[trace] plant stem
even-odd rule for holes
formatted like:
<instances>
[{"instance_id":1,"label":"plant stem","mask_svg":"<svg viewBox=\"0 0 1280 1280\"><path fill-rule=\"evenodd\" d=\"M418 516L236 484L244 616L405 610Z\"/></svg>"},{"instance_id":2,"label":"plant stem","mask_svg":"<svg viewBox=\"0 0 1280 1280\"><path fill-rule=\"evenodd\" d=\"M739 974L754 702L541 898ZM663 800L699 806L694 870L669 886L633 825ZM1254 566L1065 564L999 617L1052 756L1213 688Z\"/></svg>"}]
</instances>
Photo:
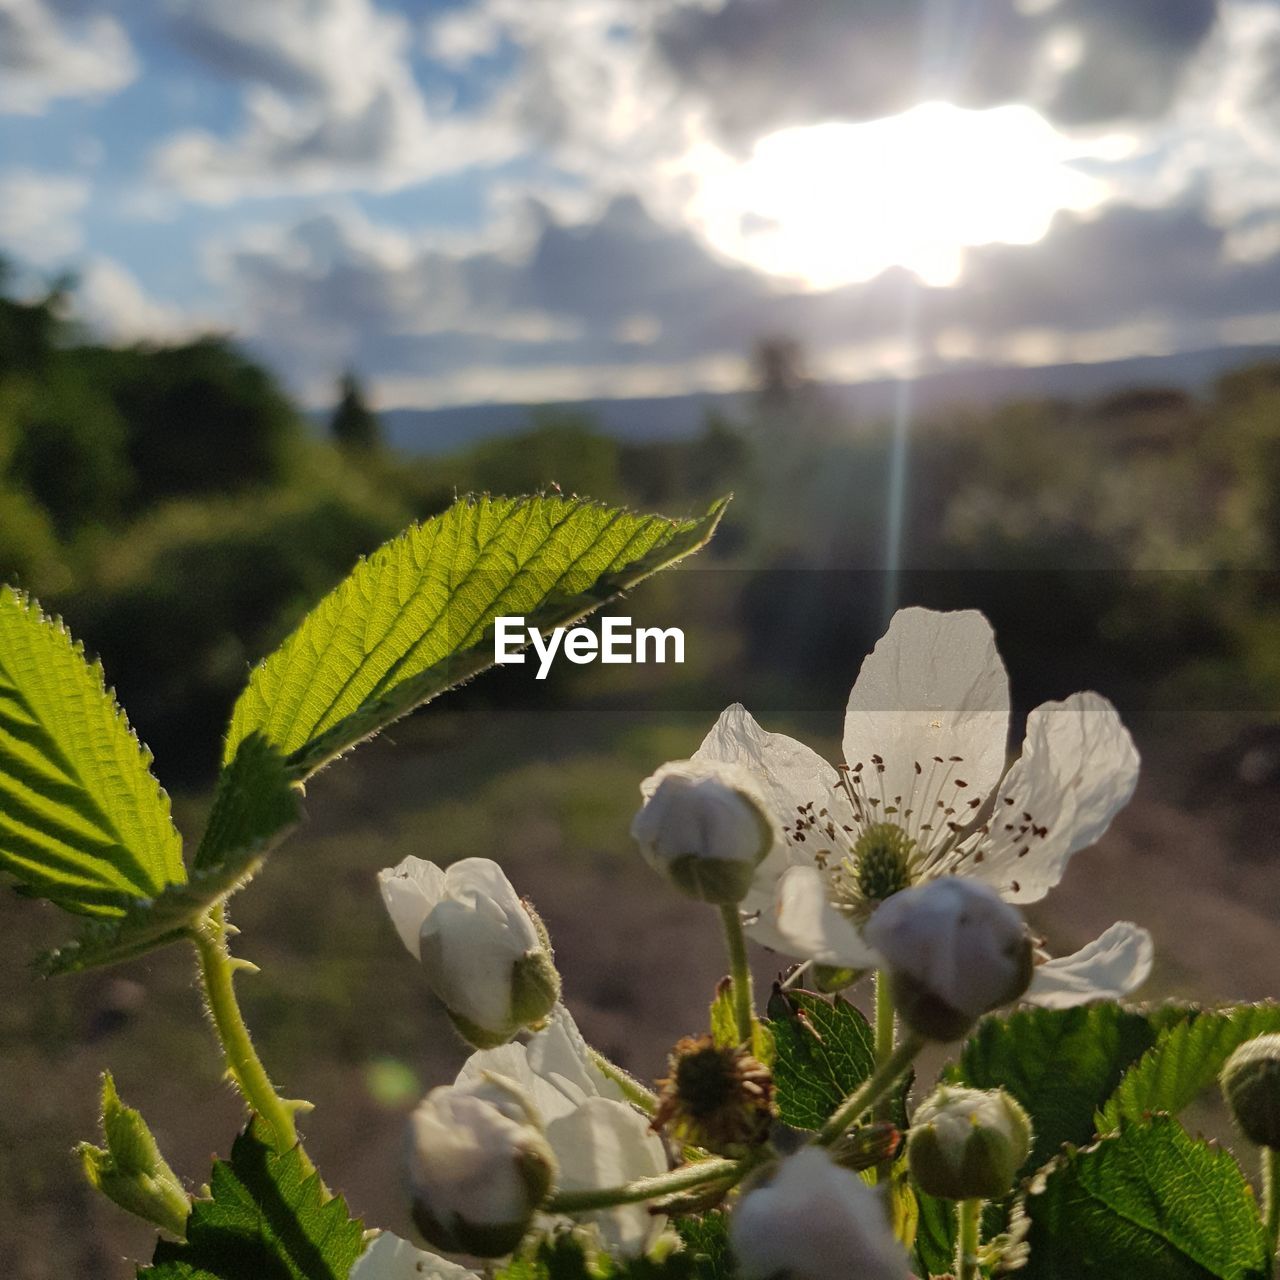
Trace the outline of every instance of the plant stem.
<instances>
[{"instance_id":1,"label":"plant stem","mask_svg":"<svg viewBox=\"0 0 1280 1280\"><path fill-rule=\"evenodd\" d=\"M956 1252L956 1268L957 1280L975 1280L978 1275L978 1259L979 1233L982 1204L981 1199L966 1199L956 1203L958 1230Z\"/></svg>"},{"instance_id":2,"label":"plant stem","mask_svg":"<svg viewBox=\"0 0 1280 1280\"><path fill-rule=\"evenodd\" d=\"M1280 1244L1280 1151L1261 1146L1262 1200L1263 1219L1270 1256L1274 1257Z\"/></svg>"},{"instance_id":3,"label":"plant stem","mask_svg":"<svg viewBox=\"0 0 1280 1280\"><path fill-rule=\"evenodd\" d=\"M886 1061L877 1066L872 1074L833 1114L819 1132L815 1140L819 1145L830 1146L863 1114L885 1095L914 1059L923 1046L923 1040L910 1034L895 1047Z\"/></svg>"},{"instance_id":4,"label":"plant stem","mask_svg":"<svg viewBox=\"0 0 1280 1280\"><path fill-rule=\"evenodd\" d=\"M276 1091L256 1051L239 1007L234 988L234 972L244 964L233 959L229 951L224 908L219 904L200 920L192 934L199 961L201 978L211 1019L226 1056L229 1073L251 1109L271 1128L277 1147L283 1151L297 1146L306 1173L314 1173L314 1166L300 1145L294 1117L302 1104L282 1098Z\"/></svg>"},{"instance_id":5,"label":"plant stem","mask_svg":"<svg viewBox=\"0 0 1280 1280\"><path fill-rule=\"evenodd\" d=\"M748 1046L752 1039L754 1020L754 1005L751 974L747 956L745 937L738 904L725 904L720 907L731 967L736 1022L739 1042Z\"/></svg>"},{"instance_id":6,"label":"plant stem","mask_svg":"<svg viewBox=\"0 0 1280 1280\"><path fill-rule=\"evenodd\" d=\"M874 1053L877 1066L881 1066L889 1060L893 1054L896 1034L896 1020L888 973L877 970L874 981ZM891 1119L891 1103L887 1091L876 1108L875 1115L876 1120L887 1121ZM877 1184L887 1182L892 1170L892 1157L877 1164Z\"/></svg>"},{"instance_id":7,"label":"plant stem","mask_svg":"<svg viewBox=\"0 0 1280 1280\"><path fill-rule=\"evenodd\" d=\"M640 1108L648 1114L652 1114L656 1109L658 1100L656 1095L626 1071L594 1048L588 1047L588 1053L593 1063L601 1073L618 1085L627 1100Z\"/></svg>"},{"instance_id":8,"label":"plant stem","mask_svg":"<svg viewBox=\"0 0 1280 1280\"><path fill-rule=\"evenodd\" d=\"M710 1159L686 1165L667 1174L639 1180L613 1187L576 1191L564 1191L552 1197L545 1207L547 1212L572 1214L645 1201L713 1182L727 1182L731 1185L742 1177L750 1166L750 1160Z\"/></svg>"}]
</instances>

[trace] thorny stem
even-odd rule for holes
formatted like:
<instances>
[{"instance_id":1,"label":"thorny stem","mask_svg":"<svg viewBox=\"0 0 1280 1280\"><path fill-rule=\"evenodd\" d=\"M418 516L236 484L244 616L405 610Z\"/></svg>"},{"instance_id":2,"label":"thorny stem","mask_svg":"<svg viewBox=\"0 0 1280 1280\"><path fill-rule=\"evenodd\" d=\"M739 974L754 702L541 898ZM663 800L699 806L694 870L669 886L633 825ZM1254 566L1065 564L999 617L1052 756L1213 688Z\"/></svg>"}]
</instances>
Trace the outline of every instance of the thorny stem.
<instances>
[{"instance_id":1,"label":"thorny stem","mask_svg":"<svg viewBox=\"0 0 1280 1280\"><path fill-rule=\"evenodd\" d=\"M1280 1151L1272 1148L1260 1147L1263 1200L1262 1207L1263 1219L1270 1256L1274 1257L1280 1244Z\"/></svg>"},{"instance_id":2,"label":"thorny stem","mask_svg":"<svg viewBox=\"0 0 1280 1280\"><path fill-rule=\"evenodd\" d=\"M981 1199L967 1199L956 1202L958 1228L956 1252L956 1270L957 1280L975 1280L978 1275L978 1260L979 1232L982 1204Z\"/></svg>"},{"instance_id":3,"label":"thorny stem","mask_svg":"<svg viewBox=\"0 0 1280 1280\"><path fill-rule=\"evenodd\" d=\"M589 1047L588 1053L593 1063L601 1073L618 1085L626 1099L648 1114L652 1114L656 1109L658 1100L656 1095L623 1069L597 1050Z\"/></svg>"},{"instance_id":4,"label":"thorny stem","mask_svg":"<svg viewBox=\"0 0 1280 1280\"><path fill-rule=\"evenodd\" d=\"M754 1019L754 1004L751 975L747 955L745 937L739 908L736 903L722 905L720 909L730 959L733 988L735 1014L738 1038L740 1043L749 1045L752 1039Z\"/></svg>"},{"instance_id":5,"label":"thorny stem","mask_svg":"<svg viewBox=\"0 0 1280 1280\"><path fill-rule=\"evenodd\" d=\"M310 1104L282 1098L276 1091L255 1049L234 991L234 975L237 969L249 967L248 963L231 957L227 941L228 927L221 903L200 919L191 936L197 952L201 978L211 1019L224 1051L230 1076L251 1108L271 1129L280 1150L297 1147L305 1174L315 1173L315 1168L300 1144L294 1117L298 1111L307 1109Z\"/></svg>"},{"instance_id":6,"label":"thorny stem","mask_svg":"<svg viewBox=\"0 0 1280 1280\"><path fill-rule=\"evenodd\" d=\"M868 1079L832 1114L815 1139L817 1145L830 1146L863 1114L884 1096L907 1068L923 1047L923 1041L915 1035L908 1035L897 1046L886 1061L879 1065Z\"/></svg>"},{"instance_id":7,"label":"thorny stem","mask_svg":"<svg viewBox=\"0 0 1280 1280\"><path fill-rule=\"evenodd\" d=\"M752 1165L752 1160L709 1159L686 1165L666 1174L638 1180L615 1187L561 1192L553 1196L544 1207L550 1213L579 1213L646 1201L713 1182L734 1185Z\"/></svg>"}]
</instances>

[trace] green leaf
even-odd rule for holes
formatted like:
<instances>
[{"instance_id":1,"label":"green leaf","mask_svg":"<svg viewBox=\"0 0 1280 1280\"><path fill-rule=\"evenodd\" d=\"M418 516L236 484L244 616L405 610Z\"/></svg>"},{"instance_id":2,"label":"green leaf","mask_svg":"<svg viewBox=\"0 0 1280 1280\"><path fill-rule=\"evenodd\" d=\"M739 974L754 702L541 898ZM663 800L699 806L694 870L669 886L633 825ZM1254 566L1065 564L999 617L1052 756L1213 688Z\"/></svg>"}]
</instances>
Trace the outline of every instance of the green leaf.
<instances>
[{"instance_id":1,"label":"green leaf","mask_svg":"<svg viewBox=\"0 0 1280 1280\"><path fill-rule=\"evenodd\" d=\"M699 1215L681 1218L676 1221L676 1229L684 1244L687 1256L692 1264L695 1280L731 1280L736 1273L729 1245L726 1215L718 1210Z\"/></svg>"},{"instance_id":2,"label":"green leaf","mask_svg":"<svg viewBox=\"0 0 1280 1280\"><path fill-rule=\"evenodd\" d=\"M702 1245L672 1252L658 1258L640 1257L619 1260L603 1253L588 1252L578 1236L562 1233L543 1240L527 1255L516 1259L497 1271L494 1280L727 1280L731 1277L722 1215L712 1214L706 1220L709 1224L718 1219L721 1227L710 1226L701 1236Z\"/></svg>"},{"instance_id":3,"label":"green leaf","mask_svg":"<svg viewBox=\"0 0 1280 1280\"><path fill-rule=\"evenodd\" d=\"M776 1099L782 1121L794 1127L816 1131L844 1099L869 1077L874 1067L874 1034L865 1016L841 996L828 1000L807 991L777 992L769 1003L769 1028L775 1040L774 1082Z\"/></svg>"},{"instance_id":4,"label":"green leaf","mask_svg":"<svg viewBox=\"0 0 1280 1280\"><path fill-rule=\"evenodd\" d=\"M497 616L520 616L542 631L573 622L657 570L700 548L712 534L725 504L721 501L701 520L673 521L559 497L489 498L467 499L382 546L314 609L281 647L256 668L234 711L225 754L229 760L246 737L258 731L287 757L296 778L302 778L420 704L492 665L492 626Z\"/></svg>"},{"instance_id":5,"label":"green leaf","mask_svg":"<svg viewBox=\"0 0 1280 1280\"><path fill-rule=\"evenodd\" d=\"M151 756L131 732L124 714L106 688L100 665L87 663L82 650L59 621L43 616L36 602L8 587L0 587L0 869L15 876L22 891L46 898L69 911L96 916L121 916L135 899L147 898L186 878L179 836L171 821L168 798L150 771Z\"/></svg>"},{"instance_id":6,"label":"green leaf","mask_svg":"<svg viewBox=\"0 0 1280 1280\"><path fill-rule=\"evenodd\" d=\"M921 1276L947 1275L953 1267L956 1249L957 1229L955 1202L934 1197L917 1187L918 1220L914 1247L916 1263Z\"/></svg>"},{"instance_id":7,"label":"green leaf","mask_svg":"<svg viewBox=\"0 0 1280 1280\"><path fill-rule=\"evenodd\" d=\"M1139 1120L1153 1111L1178 1113L1214 1082L1229 1056L1241 1044L1260 1035L1280 1032L1280 1005L1270 1002L1212 1011L1195 1011L1185 1020L1163 1030L1152 1048L1127 1072L1097 1118L1097 1132L1104 1133L1116 1129L1122 1119Z\"/></svg>"},{"instance_id":8,"label":"green leaf","mask_svg":"<svg viewBox=\"0 0 1280 1280\"><path fill-rule=\"evenodd\" d=\"M1174 1119L1158 1115L1143 1125L1122 1120L1119 1132L1082 1151L1070 1151L1054 1163L1028 1196L1030 1263L1022 1275L1028 1280L1111 1280L1263 1280L1272 1270L1254 1196L1231 1153L1191 1138Z\"/></svg>"},{"instance_id":9,"label":"green leaf","mask_svg":"<svg viewBox=\"0 0 1280 1280\"><path fill-rule=\"evenodd\" d=\"M268 853L302 817L299 790L291 783L282 757L255 733L242 744L235 760L220 778L206 832L196 856L190 881L168 886L157 897L130 903L122 917L91 923L76 940L39 960L38 967L51 976L123 961L183 938L194 921L217 903L244 885L257 871Z\"/></svg>"},{"instance_id":10,"label":"green leaf","mask_svg":"<svg viewBox=\"0 0 1280 1280\"><path fill-rule=\"evenodd\" d=\"M1033 1122L1034 1140L1024 1172L1040 1167L1065 1142L1083 1144L1094 1136L1094 1114L1115 1089L1124 1071L1152 1045L1157 1035L1148 1017L1109 1002L1063 1010L1025 1009L1008 1016L985 1018L963 1048L960 1060L945 1072L946 1080L984 1089L1004 1088L1026 1108Z\"/></svg>"},{"instance_id":11,"label":"green leaf","mask_svg":"<svg viewBox=\"0 0 1280 1280\"><path fill-rule=\"evenodd\" d=\"M217 1161L212 1169L211 1198L195 1202L188 1220L186 1243L159 1242L151 1266L139 1271L139 1280L305 1280L345 1280L364 1246L362 1223L352 1218L342 1197L325 1200L318 1174L306 1174L297 1148L277 1154L269 1143L260 1140L251 1128L237 1137L229 1162Z\"/></svg>"}]
</instances>

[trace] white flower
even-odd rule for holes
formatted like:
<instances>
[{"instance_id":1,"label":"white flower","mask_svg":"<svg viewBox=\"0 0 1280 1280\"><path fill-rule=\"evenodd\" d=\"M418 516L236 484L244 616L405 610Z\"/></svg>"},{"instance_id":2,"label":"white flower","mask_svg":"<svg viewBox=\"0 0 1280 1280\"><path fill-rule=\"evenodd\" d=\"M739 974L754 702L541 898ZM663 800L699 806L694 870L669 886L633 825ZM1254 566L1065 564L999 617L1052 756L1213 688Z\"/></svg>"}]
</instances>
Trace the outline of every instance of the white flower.
<instances>
[{"instance_id":1,"label":"white flower","mask_svg":"<svg viewBox=\"0 0 1280 1280\"><path fill-rule=\"evenodd\" d=\"M751 774L741 767L722 763L685 761L666 764L640 785L645 801L633 820L631 832L648 864L670 878L684 893L713 903L730 904L739 902L751 885L755 868L770 851L779 833Z\"/></svg>"},{"instance_id":2,"label":"white flower","mask_svg":"<svg viewBox=\"0 0 1280 1280\"><path fill-rule=\"evenodd\" d=\"M495 862L480 858L463 859L444 870L431 862L410 856L393 869L382 870L377 877L388 912L408 951L422 962L429 981L460 1033L474 1046L489 1047L507 1042L523 1028L540 1023L555 1005L561 987L544 930Z\"/></svg>"},{"instance_id":3,"label":"white flower","mask_svg":"<svg viewBox=\"0 0 1280 1280\"><path fill-rule=\"evenodd\" d=\"M460 1085L494 1071L520 1084L543 1119L545 1133L559 1165L558 1190L575 1191L608 1187L665 1173L669 1167L663 1143L649 1130L649 1120L628 1103L620 1087L597 1068L569 1012L559 1005L546 1028L531 1037L526 1044L513 1044L472 1054L457 1077ZM623 1205L580 1218L595 1225L608 1249L632 1256L643 1253L661 1233L666 1220L641 1205Z\"/></svg>"},{"instance_id":4,"label":"white flower","mask_svg":"<svg viewBox=\"0 0 1280 1280\"><path fill-rule=\"evenodd\" d=\"M833 1277L855 1277L859 1280L906 1280L909 1273L908 1258L892 1232L884 1202L858 1175L834 1165L824 1151L809 1146L782 1162L773 1181L746 1193L730 1220L730 1240L742 1280L765 1280L784 1275L790 1280L829 1280Z\"/></svg>"},{"instance_id":5,"label":"white flower","mask_svg":"<svg viewBox=\"0 0 1280 1280\"><path fill-rule=\"evenodd\" d=\"M428 1242L449 1252L494 1258L510 1253L526 1234L535 1212L551 1191L556 1172L555 1159L544 1135L534 1106L515 1083L495 1073L486 1073L465 1083L437 1088L428 1093L411 1117L409 1166L414 1221Z\"/></svg>"},{"instance_id":6,"label":"white flower","mask_svg":"<svg viewBox=\"0 0 1280 1280\"><path fill-rule=\"evenodd\" d=\"M960 1038L979 1016L1021 997L1032 976L1032 943L1020 913L984 884L948 876L901 891L879 905L862 933L889 972L895 1005L909 1028L930 1039L944 1041Z\"/></svg>"},{"instance_id":7,"label":"white flower","mask_svg":"<svg viewBox=\"0 0 1280 1280\"><path fill-rule=\"evenodd\" d=\"M480 1280L480 1273L421 1249L387 1231L381 1231L357 1260L350 1273L350 1280Z\"/></svg>"},{"instance_id":8,"label":"white flower","mask_svg":"<svg viewBox=\"0 0 1280 1280\"><path fill-rule=\"evenodd\" d=\"M780 824L781 836L758 869L742 910L759 915L751 928L758 942L790 955L852 969L874 967L877 957L860 930L879 904L904 887L952 874L990 885L1009 903L1036 902L1059 882L1072 855L1098 840L1131 795L1137 780L1138 753L1112 705L1096 693L1081 693L1031 711L1021 757L1005 772L1009 709L1007 677L986 618L974 611L943 613L913 608L900 611L862 667L847 704L843 741L845 763L838 771L806 746L786 736L765 732L739 704L726 709L692 760L717 761L752 770ZM1077 954L1040 966L1026 999L1058 1008L1128 992L1144 981L1151 967L1151 939L1144 929L1122 921Z\"/></svg>"}]
</instances>

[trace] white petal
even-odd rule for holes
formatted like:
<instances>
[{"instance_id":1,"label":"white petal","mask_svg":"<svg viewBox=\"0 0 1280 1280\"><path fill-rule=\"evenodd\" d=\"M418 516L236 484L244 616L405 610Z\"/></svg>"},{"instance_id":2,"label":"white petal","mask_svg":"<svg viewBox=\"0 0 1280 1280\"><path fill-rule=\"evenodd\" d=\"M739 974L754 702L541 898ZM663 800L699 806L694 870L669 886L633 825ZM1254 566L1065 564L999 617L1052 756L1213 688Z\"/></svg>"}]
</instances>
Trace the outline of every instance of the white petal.
<instances>
[{"instance_id":1,"label":"white petal","mask_svg":"<svg viewBox=\"0 0 1280 1280\"><path fill-rule=\"evenodd\" d=\"M422 923L442 895L446 873L434 863L410 855L394 868L384 869L378 873L378 882L386 908L403 943L416 960L420 956L419 940Z\"/></svg>"},{"instance_id":2,"label":"white petal","mask_svg":"<svg viewBox=\"0 0 1280 1280\"><path fill-rule=\"evenodd\" d=\"M1115 923L1095 940L1072 955L1052 960L1038 966L1024 1000L1043 1007L1060 1009L1072 1007L1097 999L1118 999L1132 992L1148 978L1153 964L1153 943L1150 933L1129 921Z\"/></svg>"},{"instance_id":3,"label":"white petal","mask_svg":"<svg viewBox=\"0 0 1280 1280\"><path fill-rule=\"evenodd\" d=\"M834 967L864 968L873 967L877 961L875 953L863 940L856 926L828 901L826 876L814 866L797 866L789 869L779 881L775 901L773 925L784 944L782 949L788 954Z\"/></svg>"},{"instance_id":4,"label":"white petal","mask_svg":"<svg viewBox=\"0 0 1280 1280\"><path fill-rule=\"evenodd\" d=\"M837 790L839 779L831 765L811 749L786 735L765 731L739 703L726 708L691 759L728 763L745 767L756 780L780 827L793 825L799 806L813 803L816 812L826 807L832 815L849 812L848 800ZM752 934L760 944L781 950L782 939L769 929L764 918L770 913L776 883L790 865L809 864L820 845L794 847L781 834L770 852L756 870L751 889L741 904L745 913L762 912L762 923Z\"/></svg>"},{"instance_id":5,"label":"white petal","mask_svg":"<svg viewBox=\"0 0 1280 1280\"><path fill-rule=\"evenodd\" d=\"M863 663L847 704L843 743L845 761L851 768L862 763L868 792L890 806L913 807L917 821L936 810L939 799L958 808L967 800L988 796L1003 772L1007 746L1009 701L1007 676L988 621L979 611L939 612L918 608L897 611L887 631ZM883 761L883 773L876 777L875 755Z\"/></svg>"},{"instance_id":6,"label":"white petal","mask_svg":"<svg viewBox=\"0 0 1280 1280\"><path fill-rule=\"evenodd\" d=\"M358 1259L350 1273L350 1280L479 1280L479 1274L433 1253L421 1250L390 1232L382 1231Z\"/></svg>"},{"instance_id":7,"label":"white petal","mask_svg":"<svg viewBox=\"0 0 1280 1280\"><path fill-rule=\"evenodd\" d=\"M591 1059L588 1047L569 1011L562 1003L554 1010L549 1025L530 1039L527 1046L529 1064L537 1074L554 1085L568 1096L586 1097L599 1096L618 1101L626 1101L621 1087L597 1068Z\"/></svg>"},{"instance_id":8,"label":"white petal","mask_svg":"<svg viewBox=\"0 0 1280 1280\"><path fill-rule=\"evenodd\" d=\"M591 1098L570 1114L547 1125L546 1133L559 1165L559 1187L566 1191L604 1188L666 1172L668 1166L662 1142L648 1130L648 1120L626 1104L600 1098ZM631 1256L642 1253L661 1231L666 1219L649 1214L645 1205L629 1205L582 1216L597 1225L607 1246Z\"/></svg>"},{"instance_id":9,"label":"white petal","mask_svg":"<svg viewBox=\"0 0 1280 1280\"><path fill-rule=\"evenodd\" d=\"M1029 716L1023 752L1000 786L991 820L991 839L981 863L966 863L962 871L994 886L1008 901L1029 902L1038 900L1060 881L1071 855L1097 841L1134 793L1140 759L1132 740L1110 701L1091 691L1037 707Z\"/></svg>"}]
</instances>

